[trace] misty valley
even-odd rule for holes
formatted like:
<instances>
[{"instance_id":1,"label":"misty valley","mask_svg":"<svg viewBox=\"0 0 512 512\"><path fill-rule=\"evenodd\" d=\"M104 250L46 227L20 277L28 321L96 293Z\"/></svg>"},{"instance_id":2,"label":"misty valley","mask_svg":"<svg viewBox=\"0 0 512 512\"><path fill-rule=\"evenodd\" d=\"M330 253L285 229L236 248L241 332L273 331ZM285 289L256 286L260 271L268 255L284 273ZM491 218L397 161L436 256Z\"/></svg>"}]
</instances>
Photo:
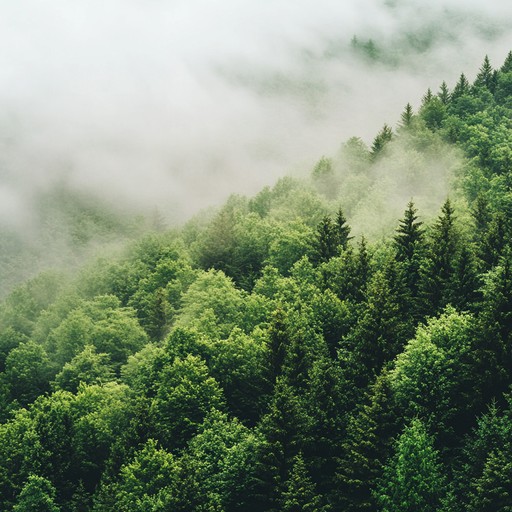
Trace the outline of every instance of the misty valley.
<instances>
[{"instance_id":1,"label":"misty valley","mask_svg":"<svg viewBox=\"0 0 512 512\"><path fill-rule=\"evenodd\" d=\"M484 53L501 51L510 33L508 18L482 6L434 0L430 9L416 5L424 20L413 22L413 6L399 0L346 5L342 25L333 28L328 12L294 12L285 0L272 7L201 6L202 18L182 2L126 3L124 19L112 19L118 7L74 8L37 6L28 0L34 11L2 6L13 27L0 17L0 41L8 41L18 58L0 80L0 402L0 510L20 512L502 512L512 511L512 55L508 47L500 63ZM448 72L466 63L478 46L480 64L454 77ZM58 52L36 67L38 51ZM426 76L448 75L429 86ZM408 96L421 82L419 101ZM161 39L169 25L177 30Z\"/></svg>"}]
</instances>

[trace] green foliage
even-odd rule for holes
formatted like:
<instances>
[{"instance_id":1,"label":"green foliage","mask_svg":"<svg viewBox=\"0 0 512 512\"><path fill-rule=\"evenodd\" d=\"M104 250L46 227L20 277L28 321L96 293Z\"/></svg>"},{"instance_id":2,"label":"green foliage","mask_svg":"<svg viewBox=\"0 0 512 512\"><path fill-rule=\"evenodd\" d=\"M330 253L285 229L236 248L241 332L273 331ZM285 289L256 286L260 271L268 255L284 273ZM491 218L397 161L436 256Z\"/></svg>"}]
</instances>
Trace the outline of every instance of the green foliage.
<instances>
[{"instance_id":1,"label":"green foliage","mask_svg":"<svg viewBox=\"0 0 512 512\"><path fill-rule=\"evenodd\" d=\"M222 410L224 406L224 400L221 389L215 379L209 375L207 366L201 359L195 356L190 355L183 359L177 358L171 363L165 366L160 373L158 386L155 397L151 405L150 415L158 438L166 449L183 448L193 435L197 433L197 429L208 413L214 409Z\"/></svg>"},{"instance_id":2,"label":"green foliage","mask_svg":"<svg viewBox=\"0 0 512 512\"><path fill-rule=\"evenodd\" d=\"M445 492L446 480L437 450L433 446L433 439L429 436L423 423L418 419L413 419L410 424L403 432L397 442L394 454L384 469L383 476L375 492L376 497L383 512L436 512L441 511Z\"/></svg>"},{"instance_id":3,"label":"green foliage","mask_svg":"<svg viewBox=\"0 0 512 512\"><path fill-rule=\"evenodd\" d=\"M308 474L302 454L300 452L294 459L290 475L286 483L286 487L282 497L282 506L281 510L284 512L318 512L325 509L320 504L320 497L316 492L315 486Z\"/></svg>"},{"instance_id":4,"label":"green foliage","mask_svg":"<svg viewBox=\"0 0 512 512\"><path fill-rule=\"evenodd\" d=\"M119 299L111 295L97 297L93 300L82 302L79 307L70 312L60 325L51 331L48 337L48 351L55 351L57 361L63 364L71 359L84 349L86 345L92 345L100 352L109 354L113 367L117 370L127 360L128 356L141 348L147 341L147 336L138 323L133 309L121 306Z\"/></svg>"},{"instance_id":5,"label":"green foliage","mask_svg":"<svg viewBox=\"0 0 512 512\"><path fill-rule=\"evenodd\" d=\"M425 419L438 434L452 440L455 432L457 436L467 429L466 416L481 400L475 376L476 361L474 351L474 337L475 321L471 315L458 313L450 307L441 317L430 320L426 326L420 326L414 339L409 342L402 353L396 358L395 365L390 374L391 384L395 399L404 416L408 418L420 417Z\"/></svg>"},{"instance_id":6,"label":"green foliage","mask_svg":"<svg viewBox=\"0 0 512 512\"><path fill-rule=\"evenodd\" d=\"M55 489L47 479L34 475L30 475L25 486L23 488L13 509L13 512L32 512L37 510L39 512L59 512L59 508L55 503Z\"/></svg>"},{"instance_id":7,"label":"green foliage","mask_svg":"<svg viewBox=\"0 0 512 512\"><path fill-rule=\"evenodd\" d=\"M375 158L382 152L385 147L391 140L393 136L392 130L386 123L381 130L374 139L372 144L371 153L372 157Z\"/></svg>"},{"instance_id":8,"label":"green foliage","mask_svg":"<svg viewBox=\"0 0 512 512\"><path fill-rule=\"evenodd\" d=\"M120 476L113 489L116 505L121 510L129 510L135 512L154 512L168 510L176 506L175 498L178 474L177 463L173 455L158 447L155 441L150 439L135 455L133 460L123 466L120 471Z\"/></svg>"},{"instance_id":9,"label":"green foliage","mask_svg":"<svg viewBox=\"0 0 512 512\"><path fill-rule=\"evenodd\" d=\"M109 256L105 255L68 278L48 271L16 288L0 302L0 510L10 510L231 512L236 511L431 511L450 512L512 510L510 494L512 447L512 274L511 270L512 52L500 69L493 69L486 57L473 85L462 75L451 90L443 81L437 93L428 90L416 115L408 102L395 133L387 125L376 135L371 150L356 136L344 143L336 155L321 158L307 179L284 177L251 199L233 195L220 209L197 216L180 230L147 234ZM69 223L59 224L77 252L119 228L122 236L132 236L137 229L81 199L75 211L69 197L63 196L63 211L70 214ZM398 62L390 46L354 40L353 49L386 66ZM409 33L406 46L422 51L433 43L433 35ZM42 207L47 219L61 210L50 202ZM406 204L406 208L394 233L390 230ZM439 217L432 218L450 190ZM13 239L1 237L14 250Z\"/></svg>"},{"instance_id":10,"label":"green foliage","mask_svg":"<svg viewBox=\"0 0 512 512\"><path fill-rule=\"evenodd\" d=\"M69 362L65 364L60 372L56 375L54 383L55 389L60 389L76 393L81 383L88 384L100 384L114 380L115 376L113 369L110 364L110 356L105 353L97 353L93 346L87 345L82 352L78 354Z\"/></svg>"},{"instance_id":11,"label":"green foliage","mask_svg":"<svg viewBox=\"0 0 512 512\"><path fill-rule=\"evenodd\" d=\"M54 366L44 348L32 341L28 341L11 350L6 360L4 377L12 400L17 400L20 405L24 406L32 402L39 396L50 390L50 381L53 377L55 373Z\"/></svg>"}]
</instances>

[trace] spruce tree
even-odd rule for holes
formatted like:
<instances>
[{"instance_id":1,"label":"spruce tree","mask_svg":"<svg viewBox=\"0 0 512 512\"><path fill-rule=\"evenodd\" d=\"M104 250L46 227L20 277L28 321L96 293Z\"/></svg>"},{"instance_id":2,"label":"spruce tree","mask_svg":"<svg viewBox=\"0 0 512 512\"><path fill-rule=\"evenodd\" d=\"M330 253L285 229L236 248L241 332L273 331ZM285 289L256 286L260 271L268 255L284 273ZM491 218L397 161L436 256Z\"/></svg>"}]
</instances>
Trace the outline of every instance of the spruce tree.
<instances>
[{"instance_id":1,"label":"spruce tree","mask_svg":"<svg viewBox=\"0 0 512 512\"><path fill-rule=\"evenodd\" d=\"M427 257L423 259L420 269L420 282L419 293L424 315L432 315L449 303L450 292L449 287L455 268L455 264L459 249L459 234L455 225L454 210L448 198L442 207L441 214L432 229Z\"/></svg>"},{"instance_id":2,"label":"spruce tree","mask_svg":"<svg viewBox=\"0 0 512 512\"><path fill-rule=\"evenodd\" d=\"M412 201L410 201L404 213L404 218L399 221L399 225L397 229L397 233L394 237L394 244L396 251L396 256L398 261L406 262L410 263L415 259L424 235L423 223L418 221L417 210Z\"/></svg>"},{"instance_id":3,"label":"spruce tree","mask_svg":"<svg viewBox=\"0 0 512 512\"><path fill-rule=\"evenodd\" d=\"M494 91L496 84L496 76L490 63L488 56L486 55L483 63L479 70L476 78L474 82L474 86L479 87L485 87L492 92Z\"/></svg>"},{"instance_id":4,"label":"spruce tree","mask_svg":"<svg viewBox=\"0 0 512 512\"><path fill-rule=\"evenodd\" d=\"M454 88L452 94L452 101L453 101L464 95L468 93L470 88L470 85L464 73L462 73L459 78L459 79Z\"/></svg>"},{"instance_id":5,"label":"spruce tree","mask_svg":"<svg viewBox=\"0 0 512 512\"><path fill-rule=\"evenodd\" d=\"M396 445L395 453L384 468L384 472L375 492L375 496L383 512L439 512L442 508L446 491L446 482L438 451L434 447L434 442L427 432L423 422L419 419L413 419L410 425L405 428Z\"/></svg>"},{"instance_id":6,"label":"spruce tree","mask_svg":"<svg viewBox=\"0 0 512 512\"><path fill-rule=\"evenodd\" d=\"M288 478L285 484L285 489L283 492L281 502L282 500L281 512L319 512L324 509L321 505L320 496L317 494L315 485L308 473L302 453L300 453L293 458L293 465Z\"/></svg>"},{"instance_id":7,"label":"spruce tree","mask_svg":"<svg viewBox=\"0 0 512 512\"><path fill-rule=\"evenodd\" d=\"M422 107L426 106L427 104L431 102L434 97L434 96L430 88L428 88L426 93L423 95L422 100Z\"/></svg>"},{"instance_id":8,"label":"spruce tree","mask_svg":"<svg viewBox=\"0 0 512 512\"><path fill-rule=\"evenodd\" d=\"M374 140L372 144L371 151L371 155L374 159L382 152L385 147L391 140L393 136L392 129L385 123L381 131L377 135Z\"/></svg>"},{"instance_id":9,"label":"spruce tree","mask_svg":"<svg viewBox=\"0 0 512 512\"><path fill-rule=\"evenodd\" d=\"M388 374L385 370L368 389L348 418L346 432L341 442L341 454L338 460L335 478L336 489L331 498L334 510L342 510L346 512L371 512L376 510L376 503L372 491L381 475L383 466L390 454L392 447L392 439L400 430L399 424L400 416L394 407L392 394L389 384Z\"/></svg>"},{"instance_id":10,"label":"spruce tree","mask_svg":"<svg viewBox=\"0 0 512 512\"><path fill-rule=\"evenodd\" d=\"M443 105L448 105L450 101L451 97L451 95L448 87L445 81L443 81L440 87L440 90L437 96L441 101Z\"/></svg>"},{"instance_id":11,"label":"spruce tree","mask_svg":"<svg viewBox=\"0 0 512 512\"><path fill-rule=\"evenodd\" d=\"M412 107L410 103L407 103L401 115L400 126L402 128L408 128L411 126L414 115Z\"/></svg>"},{"instance_id":12,"label":"spruce tree","mask_svg":"<svg viewBox=\"0 0 512 512\"><path fill-rule=\"evenodd\" d=\"M314 258L317 263L322 263L326 262L337 254L338 242L337 226L335 224L329 216L324 216L317 227L316 239L314 245Z\"/></svg>"},{"instance_id":13,"label":"spruce tree","mask_svg":"<svg viewBox=\"0 0 512 512\"><path fill-rule=\"evenodd\" d=\"M512 71L512 51L509 51L505 60L500 70L501 73L507 73Z\"/></svg>"},{"instance_id":14,"label":"spruce tree","mask_svg":"<svg viewBox=\"0 0 512 512\"><path fill-rule=\"evenodd\" d=\"M342 247L345 250L347 247L348 243L353 237L349 236L351 229L347 222L343 212L341 208L337 212L335 225L336 227L336 241L337 245Z\"/></svg>"}]
</instances>

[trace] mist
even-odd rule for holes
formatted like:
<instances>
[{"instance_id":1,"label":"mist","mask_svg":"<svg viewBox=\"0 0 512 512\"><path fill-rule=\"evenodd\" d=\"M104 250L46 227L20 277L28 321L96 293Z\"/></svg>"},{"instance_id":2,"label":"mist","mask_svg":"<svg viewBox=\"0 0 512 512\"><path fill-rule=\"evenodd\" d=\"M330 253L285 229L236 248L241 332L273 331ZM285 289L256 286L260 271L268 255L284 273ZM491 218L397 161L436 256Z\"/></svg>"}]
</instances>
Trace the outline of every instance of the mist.
<instances>
[{"instance_id":1,"label":"mist","mask_svg":"<svg viewBox=\"0 0 512 512\"><path fill-rule=\"evenodd\" d=\"M251 194L285 174L306 172L321 156L334 154L348 137L359 136L369 143L385 122L394 127L406 102L417 108L428 86L435 91L444 79L451 88L462 71L472 80L487 53L494 65L499 67L512 46L512 4L508 2L434 0L426 4L418 1L334 0L301 1L183 0L77 0L71 3L63 0L0 0L0 204L0 221L21 230L30 221L33 198L58 184L92 193L109 202L142 211L158 208L170 223L182 221L205 206L219 204L231 193ZM372 62L353 51L352 39L375 41L382 57Z\"/></svg>"}]
</instances>

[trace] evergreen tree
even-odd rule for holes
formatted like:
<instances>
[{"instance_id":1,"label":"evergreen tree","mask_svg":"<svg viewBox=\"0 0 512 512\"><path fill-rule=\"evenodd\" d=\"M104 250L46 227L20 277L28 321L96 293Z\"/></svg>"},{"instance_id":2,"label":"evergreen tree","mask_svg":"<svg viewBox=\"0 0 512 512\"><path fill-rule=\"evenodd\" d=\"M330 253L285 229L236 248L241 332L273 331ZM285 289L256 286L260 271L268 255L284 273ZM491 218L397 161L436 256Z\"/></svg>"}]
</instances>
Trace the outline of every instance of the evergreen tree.
<instances>
[{"instance_id":1,"label":"evergreen tree","mask_svg":"<svg viewBox=\"0 0 512 512\"><path fill-rule=\"evenodd\" d=\"M480 286L480 282L478 278L474 253L471 247L463 245L458 253L455 260L453 273L449 282L447 299L450 304L460 310L474 310L477 301L479 297L478 290Z\"/></svg>"},{"instance_id":2,"label":"evergreen tree","mask_svg":"<svg viewBox=\"0 0 512 512\"><path fill-rule=\"evenodd\" d=\"M257 487L255 499L259 505L259 510L275 511L280 510L280 499L286 488L286 484L292 467L294 457L308 445L307 433L310 429L310 419L299 396L284 378L281 377L277 380L268 413L263 417L258 428L264 439L258 458Z\"/></svg>"},{"instance_id":3,"label":"evergreen tree","mask_svg":"<svg viewBox=\"0 0 512 512\"><path fill-rule=\"evenodd\" d=\"M500 70L501 73L507 73L512 71L512 51L509 51L505 60Z\"/></svg>"},{"instance_id":4,"label":"evergreen tree","mask_svg":"<svg viewBox=\"0 0 512 512\"><path fill-rule=\"evenodd\" d=\"M427 256L423 261L420 270L420 296L424 315L430 315L434 314L449 303L450 291L449 287L455 268L455 264L459 249L459 235L455 225L454 210L448 198L442 208L441 213L432 229L430 240L430 245Z\"/></svg>"},{"instance_id":5,"label":"evergreen tree","mask_svg":"<svg viewBox=\"0 0 512 512\"><path fill-rule=\"evenodd\" d=\"M272 321L268 333L269 380L273 384L281 373L289 343L289 339L285 322L286 315L283 309L279 308L273 312Z\"/></svg>"},{"instance_id":6,"label":"evergreen tree","mask_svg":"<svg viewBox=\"0 0 512 512\"><path fill-rule=\"evenodd\" d=\"M337 227L329 216L324 216L317 228L317 236L314 247L315 254L314 258L317 263L322 263L337 255L338 242Z\"/></svg>"},{"instance_id":7,"label":"evergreen tree","mask_svg":"<svg viewBox=\"0 0 512 512\"><path fill-rule=\"evenodd\" d=\"M410 103L407 103L401 115L400 127L403 128L408 128L411 126L413 119L414 115L412 107Z\"/></svg>"},{"instance_id":8,"label":"evergreen tree","mask_svg":"<svg viewBox=\"0 0 512 512\"><path fill-rule=\"evenodd\" d=\"M507 218L503 212L498 211L497 213L493 215L487 226L482 238L480 249L480 258L484 263L487 270L497 265L504 251L509 238L509 232Z\"/></svg>"},{"instance_id":9,"label":"evergreen tree","mask_svg":"<svg viewBox=\"0 0 512 512\"><path fill-rule=\"evenodd\" d=\"M389 384L388 374L385 370L369 388L350 415L347 423L346 432L341 442L341 454L338 460L336 474L334 479L336 486L331 498L335 510L342 510L346 512L369 512L376 509L376 505L372 490L381 476L383 465L388 458L392 447L392 439L400 430L399 424L400 416L394 407L392 394Z\"/></svg>"},{"instance_id":10,"label":"evergreen tree","mask_svg":"<svg viewBox=\"0 0 512 512\"><path fill-rule=\"evenodd\" d=\"M381 154L387 144L391 141L393 137L393 133L391 128L385 123L381 130L374 139L371 149L371 155L374 160L379 154Z\"/></svg>"},{"instance_id":11,"label":"evergreen tree","mask_svg":"<svg viewBox=\"0 0 512 512\"><path fill-rule=\"evenodd\" d=\"M383 512L439 512L442 508L446 490L446 481L439 458L439 453L434 447L434 442L427 432L424 425L420 419L413 419L410 425L405 428L396 445L395 453L384 468L384 473L375 492L375 496L380 505Z\"/></svg>"},{"instance_id":12,"label":"evergreen tree","mask_svg":"<svg viewBox=\"0 0 512 512\"><path fill-rule=\"evenodd\" d=\"M439 98L443 105L448 105L451 99L451 95L448 87L445 81L443 81L440 87L440 90L437 96Z\"/></svg>"},{"instance_id":13,"label":"evergreen tree","mask_svg":"<svg viewBox=\"0 0 512 512\"><path fill-rule=\"evenodd\" d=\"M452 94L452 101L454 101L464 95L469 93L470 87L469 81L467 79L464 73L462 73L459 78L459 79L454 88Z\"/></svg>"},{"instance_id":14,"label":"evergreen tree","mask_svg":"<svg viewBox=\"0 0 512 512\"><path fill-rule=\"evenodd\" d=\"M281 512L319 512L325 509L321 505L320 496L317 494L315 486L309 475L301 452L293 459L293 465L282 496L282 501Z\"/></svg>"},{"instance_id":15,"label":"evergreen tree","mask_svg":"<svg viewBox=\"0 0 512 512\"><path fill-rule=\"evenodd\" d=\"M485 87L493 93L496 85L496 76L490 63L488 56L486 55L483 63L479 70L476 78L474 82L474 87Z\"/></svg>"},{"instance_id":16,"label":"evergreen tree","mask_svg":"<svg viewBox=\"0 0 512 512\"><path fill-rule=\"evenodd\" d=\"M430 88L428 88L426 93L423 95L422 100L422 107L426 106L429 103L433 100L434 96Z\"/></svg>"},{"instance_id":17,"label":"evergreen tree","mask_svg":"<svg viewBox=\"0 0 512 512\"><path fill-rule=\"evenodd\" d=\"M335 221L337 238L336 242L338 246L341 246L345 250L347 247L348 243L353 237L349 236L351 229L347 222L343 212L341 208L337 211L336 219L336 223Z\"/></svg>"},{"instance_id":18,"label":"evergreen tree","mask_svg":"<svg viewBox=\"0 0 512 512\"><path fill-rule=\"evenodd\" d=\"M394 243L396 250L397 260L403 262L411 263L417 258L417 254L424 235L424 231L422 227L423 223L418 221L417 210L411 200L408 204L404 214L404 218L399 221L399 225L397 229L397 233L394 237Z\"/></svg>"}]
</instances>

